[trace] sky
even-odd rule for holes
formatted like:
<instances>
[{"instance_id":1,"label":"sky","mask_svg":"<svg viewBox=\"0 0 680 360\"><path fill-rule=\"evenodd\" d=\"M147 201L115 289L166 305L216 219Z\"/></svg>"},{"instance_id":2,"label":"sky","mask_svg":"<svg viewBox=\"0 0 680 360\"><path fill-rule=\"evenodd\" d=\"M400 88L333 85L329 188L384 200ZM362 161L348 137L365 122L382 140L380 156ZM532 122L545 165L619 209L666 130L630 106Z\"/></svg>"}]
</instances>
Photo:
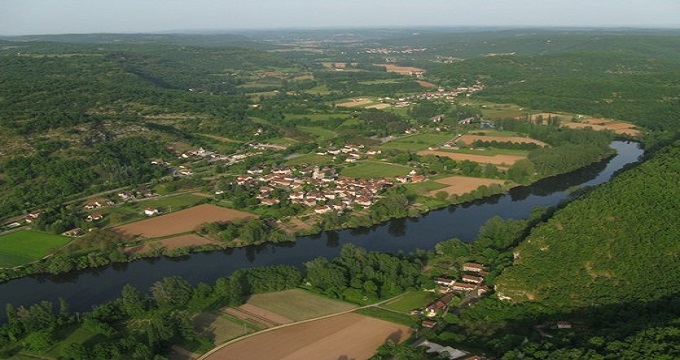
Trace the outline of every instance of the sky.
<instances>
[{"instance_id":1,"label":"sky","mask_svg":"<svg viewBox=\"0 0 680 360\"><path fill-rule=\"evenodd\" d=\"M192 0L0 0L0 35L62 34L67 33L112 33L161 32L191 30L217 30L338 27L493 26L646 27L680 28L680 0L418 0Z\"/></svg>"}]
</instances>

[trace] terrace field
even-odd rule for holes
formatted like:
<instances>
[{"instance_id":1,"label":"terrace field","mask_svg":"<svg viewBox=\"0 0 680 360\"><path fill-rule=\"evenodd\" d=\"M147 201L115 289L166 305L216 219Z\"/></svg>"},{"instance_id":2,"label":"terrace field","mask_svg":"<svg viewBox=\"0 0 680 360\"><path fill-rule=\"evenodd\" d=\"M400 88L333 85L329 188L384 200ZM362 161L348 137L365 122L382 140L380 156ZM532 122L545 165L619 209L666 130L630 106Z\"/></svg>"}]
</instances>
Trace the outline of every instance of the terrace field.
<instances>
[{"instance_id":1,"label":"terrace field","mask_svg":"<svg viewBox=\"0 0 680 360\"><path fill-rule=\"evenodd\" d=\"M68 244L72 239L64 236L51 234L30 230L21 230L0 236L0 267L10 267L22 265L42 258L48 255L52 252Z\"/></svg>"}]
</instances>

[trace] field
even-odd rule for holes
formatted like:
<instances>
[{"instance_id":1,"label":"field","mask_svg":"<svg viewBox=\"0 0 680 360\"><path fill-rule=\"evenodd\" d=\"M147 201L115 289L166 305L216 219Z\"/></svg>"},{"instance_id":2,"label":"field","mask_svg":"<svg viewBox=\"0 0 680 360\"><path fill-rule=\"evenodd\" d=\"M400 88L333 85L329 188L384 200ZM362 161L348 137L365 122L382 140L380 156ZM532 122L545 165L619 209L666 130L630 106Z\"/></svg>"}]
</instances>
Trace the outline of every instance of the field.
<instances>
[{"instance_id":1,"label":"field","mask_svg":"<svg viewBox=\"0 0 680 360\"><path fill-rule=\"evenodd\" d=\"M10 267L22 265L44 257L53 251L62 247L72 241L68 237L29 230L22 230L0 236L0 267Z\"/></svg>"},{"instance_id":2,"label":"field","mask_svg":"<svg viewBox=\"0 0 680 360\"><path fill-rule=\"evenodd\" d=\"M335 105L338 107L358 107L371 104L373 103L373 100L361 98L339 103Z\"/></svg>"},{"instance_id":3,"label":"field","mask_svg":"<svg viewBox=\"0 0 680 360\"><path fill-rule=\"evenodd\" d=\"M328 164L332 163L332 157L326 155L308 154L292 157L285 163L288 165L297 165L305 163L314 165L321 164Z\"/></svg>"},{"instance_id":4,"label":"field","mask_svg":"<svg viewBox=\"0 0 680 360\"><path fill-rule=\"evenodd\" d=\"M467 160L479 163L487 163L497 165L512 165L516 162L525 158L526 157L521 156L509 155L494 155L488 156L482 155L466 154L442 151L431 151L420 151L416 154L421 155L435 155L439 156L448 157L454 160L459 161Z\"/></svg>"},{"instance_id":5,"label":"field","mask_svg":"<svg viewBox=\"0 0 680 360\"><path fill-rule=\"evenodd\" d=\"M166 236L193 231L200 225L207 222L233 221L239 219L252 218L257 216L252 214L231 209L224 208L213 205L205 204L187 209L121 226L114 228L119 232L128 236L138 236L144 238L153 238Z\"/></svg>"},{"instance_id":6,"label":"field","mask_svg":"<svg viewBox=\"0 0 680 360\"><path fill-rule=\"evenodd\" d=\"M388 340L400 342L408 338L412 332L410 328L385 321L352 313L284 327L247 338L224 347L206 357L212 360L220 360L235 359L239 360L280 359L290 360L299 359L335 360L340 359L366 359L373 355L376 349Z\"/></svg>"},{"instance_id":7,"label":"field","mask_svg":"<svg viewBox=\"0 0 680 360\"><path fill-rule=\"evenodd\" d=\"M431 292L421 291L409 291L399 298L382 305L382 307L396 311L409 314L411 310L419 308L423 308L436 299L437 295Z\"/></svg>"},{"instance_id":8,"label":"field","mask_svg":"<svg viewBox=\"0 0 680 360\"><path fill-rule=\"evenodd\" d=\"M355 305L334 300L299 289L293 289L279 292L266 293L254 295L248 300L248 304L273 312L295 321L299 321L357 308Z\"/></svg>"},{"instance_id":9,"label":"field","mask_svg":"<svg viewBox=\"0 0 680 360\"><path fill-rule=\"evenodd\" d=\"M592 118L581 122L563 122L561 125L565 127L574 128L585 128L590 127L594 130L609 130L617 134L625 134L634 136L640 134L640 130L634 129L635 125L628 123L616 121L611 119L606 119Z\"/></svg>"},{"instance_id":10,"label":"field","mask_svg":"<svg viewBox=\"0 0 680 360\"><path fill-rule=\"evenodd\" d=\"M147 242L142 245L133 247L127 250L128 253L142 253L150 251L153 247L158 246L167 249L173 249L177 248L216 244L214 241L208 239L195 234L190 234L154 241Z\"/></svg>"},{"instance_id":11,"label":"field","mask_svg":"<svg viewBox=\"0 0 680 360\"><path fill-rule=\"evenodd\" d=\"M353 166L349 166L341 170L341 175L343 176L355 178L381 178L401 176L406 175L413 169L407 166L371 161L363 161Z\"/></svg>"},{"instance_id":12,"label":"field","mask_svg":"<svg viewBox=\"0 0 680 360\"><path fill-rule=\"evenodd\" d=\"M460 176L452 176L434 181L450 186L431 192L430 195L433 195L440 191L444 191L451 195L451 194L460 195L471 192L479 187L479 186L484 185L488 186L492 184L498 184L503 185L504 181L502 180L480 178Z\"/></svg>"},{"instance_id":13,"label":"field","mask_svg":"<svg viewBox=\"0 0 680 360\"><path fill-rule=\"evenodd\" d=\"M319 127L305 126L297 126L297 129L305 133L313 136L321 140L327 140L332 139L338 136L337 132Z\"/></svg>"},{"instance_id":14,"label":"field","mask_svg":"<svg viewBox=\"0 0 680 360\"><path fill-rule=\"evenodd\" d=\"M408 67L400 66L392 64L376 64L376 66L384 66L387 72L393 72L402 75L411 75L415 73L422 73L426 70L420 68L414 67Z\"/></svg>"},{"instance_id":15,"label":"field","mask_svg":"<svg viewBox=\"0 0 680 360\"><path fill-rule=\"evenodd\" d=\"M429 192L447 187L448 185L443 184L433 181L425 181L418 183L410 183L405 185L409 192L415 194L424 194Z\"/></svg>"},{"instance_id":16,"label":"field","mask_svg":"<svg viewBox=\"0 0 680 360\"><path fill-rule=\"evenodd\" d=\"M432 146L440 146L448 141L452 138L452 135L446 134L416 134L418 135L409 136L390 141L380 146L381 149L393 149L417 151L426 149Z\"/></svg>"},{"instance_id":17,"label":"field","mask_svg":"<svg viewBox=\"0 0 680 360\"><path fill-rule=\"evenodd\" d=\"M461 142L465 144L471 144L475 141L479 140L489 142L493 141L502 142L525 143L531 143L536 144L540 146L548 146L546 143L533 139L525 137L509 136L490 136L482 135L484 136L476 135L464 135L458 138L456 142Z\"/></svg>"}]
</instances>

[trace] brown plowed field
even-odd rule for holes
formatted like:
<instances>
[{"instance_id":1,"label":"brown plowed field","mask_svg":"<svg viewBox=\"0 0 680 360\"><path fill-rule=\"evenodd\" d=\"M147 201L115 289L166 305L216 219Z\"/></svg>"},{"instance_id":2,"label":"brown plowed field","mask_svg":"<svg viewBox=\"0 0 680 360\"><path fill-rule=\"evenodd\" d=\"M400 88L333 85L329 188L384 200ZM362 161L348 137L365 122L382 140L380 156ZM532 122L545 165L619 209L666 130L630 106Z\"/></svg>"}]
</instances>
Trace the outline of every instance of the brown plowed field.
<instances>
[{"instance_id":1,"label":"brown plowed field","mask_svg":"<svg viewBox=\"0 0 680 360\"><path fill-rule=\"evenodd\" d=\"M398 343L408 338L412 332L408 327L352 313L305 323L297 324L262 333L231 344L206 357L211 360L259 360L263 359L272 360L288 360L311 359L319 360L358 359L367 359L373 355L377 348L390 339Z\"/></svg>"},{"instance_id":2,"label":"brown plowed field","mask_svg":"<svg viewBox=\"0 0 680 360\"><path fill-rule=\"evenodd\" d=\"M195 207L152 218L121 226L115 228L115 230L126 236L137 236L145 238L151 238L160 237L183 233L195 230L200 225L207 222L212 222L231 221L239 219L256 217L255 215L235 210L208 204L204 204Z\"/></svg>"},{"instance_id":3,"label":"brown plowed field","mask_svg":"<svg viewBox=\"0 0 680 360\"><path fill-rule=\"evenodd\" d=\"M418 84L424 87L431 88L435 88L438 86L430 82L420 80L415 82L419 83Z\"/></svg>"},{"instance_id":4,"label":"brown plowed field","mask_svg":"<svg viewBox=\"0 0 680 360\"><path fill-rule=\"evenodd\" d=\"M126 253L142 253L150 251L153 245L157 244L166 249L171 249L185 247L192 247L196 246L216 244L217 243L213 241L195 234L189 234L156 241L150 241L138 246L127 249Z\"/></svg>"},{"instance_id":5,"label":"brown plowed field","mask_svg":"<svg viewBox=\"0 0 680 360\"><path fill-rule=\"evenodd\" d=\"M502 185L505 181L501 180L489 179L482 178L459 176L451 176L443 179L435 180L435 182L451 186L445 188L430 192L431 197L438 192L444 191L451 195L451 194L460 195L471 192L479 187L479 186L484 185L488 186L492 184L498 184Z\"/></svg>"},{"instance_id":6,"label":"brown plowed field","mask_svg":"<svg viewBox=\"0 0 680 360\"><path fill-rule=\"evenodd\" d=\"M416 154L421 155L434 155L438 156L447 157L457 161L468 160L479 163L487 163L497 165L511 165L520 160L526 158L521 156L507 155L497 155L489 156L469 154L456 153L440 151L428 151L420 151Z\"/></svg>"},{"instance_id":7,"label":"brown plowed field","mask_svg":"<svg viewBox=\"0 0 680 360\"><path fill-rule=\"evenodd\" d=\"M364 99L356 99L356 100L344 102L345 103L340 103L335 106L339 107L356 107L370 104L374 101L370 100Z\"/></svg>"},{"instance_id":8,"label":"brown plowed field","mask_svg":"<svg viewBox=\"0 0 680 360\"><path fill-rule=\"evenodd\" d=\"M526 143L532 143L536 144L540 146L549 146L545 143L534 139L523 137L513 137L491 136L469 135L464 135L460 137L455 141L460 141L466 144L470 144L477 140L490 142L491 141L503 142Z\"/></svg>"}]
</instances>

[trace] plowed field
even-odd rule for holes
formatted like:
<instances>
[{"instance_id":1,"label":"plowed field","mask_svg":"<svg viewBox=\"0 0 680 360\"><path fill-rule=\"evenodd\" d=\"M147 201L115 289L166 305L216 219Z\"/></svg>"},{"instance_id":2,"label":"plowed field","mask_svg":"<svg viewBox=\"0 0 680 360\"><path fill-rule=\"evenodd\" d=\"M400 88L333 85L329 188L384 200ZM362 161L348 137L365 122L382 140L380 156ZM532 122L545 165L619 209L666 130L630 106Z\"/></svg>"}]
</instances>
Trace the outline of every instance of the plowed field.
<instances>
[{"instance_id":1,"label":"plowed field","mask_svg":"<svg viewBox=\"0 0 680 360\"><path fill-rule=\"evenodd\" d=\"M256 217L255 215L235 210L207 204L204 204L187 209L121 226L114 229L119 232L128 236L138 236L144 238L150 238L161 237L193 231L200 225L207 222L214 222L231 221L239 219Z\"/></svg>"},{"instance_id":2,"label":"plowed field","mask_svg":"<svg viewBox=\"0 0 680 360\"><path fill-rule=\"evenodd\" d=\"M488 186L492 184L504 184L503 180L488 179L471 177L457 176L453 176L442 179L436 180L437 183L448 185L448 187L431 192L430 195L433 195L440 191L444 191L451 195L451 194L460 195L471 192L479 187L479 186L484 185Z\"/></svg>"},{"instance_id":3,"label":"plowed field","mask_svg":"<svg viewBox=\"0 0 680 360\"><path fill-rule=\"evenodd\" d=\"M507 155L497 155L489 156L469 154L456 153L440 151L431 151L419 151L417 155L434 155L438 156L447 157L457 161L468 160L479 163L487 163L497 165L512 165L516 162L525 158L521 156Z\"/></svg>"},{"instance_id":4,"label":"plowed field","mask_svg":"<svg viewBox=\"0 0 680 360\"><path fill-rule=\"evenodd\" d=\"M342 315L320 320L288 326L247 338L224 347L206 358L212 360L259 360L264 359L273 360L277 359L284 360L313 359L317 360L358 359L366 359L373 355L376 349L390 339L398 343L409 337L412 331L408 327L352 313Z\"/></svg>"}]
</instances>

